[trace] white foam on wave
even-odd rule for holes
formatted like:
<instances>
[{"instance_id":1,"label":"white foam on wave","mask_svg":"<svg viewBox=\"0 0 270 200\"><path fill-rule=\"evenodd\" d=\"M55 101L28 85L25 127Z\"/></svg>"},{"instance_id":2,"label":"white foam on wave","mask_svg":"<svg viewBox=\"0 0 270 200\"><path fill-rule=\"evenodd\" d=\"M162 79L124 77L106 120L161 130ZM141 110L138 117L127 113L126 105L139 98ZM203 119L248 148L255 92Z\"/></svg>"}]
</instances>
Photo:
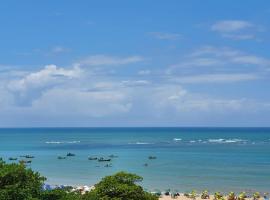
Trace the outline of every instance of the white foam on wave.
<instances>
[{"instance_id":1,"label":"white foam on wave","mask_svg":"<svg viewBox=\"0 0 270 200\"><path fill-rule=\"evenodd\" d=\"M179 138L175 138L172 140L177 141L181 141L183 139Z\"/></svg>"},{"instance_id":2,"label":"white foam on wave","mask_svg":"<svg viewBox=\"0 0 270 200\"><path fill-rule=\"evenodd\" d=\"M80 141L47 141L44 143L49 144L71 144L80 143Z\"/></svg>"},{"instance_id":3,"label":"white foam on wave","mask_svg":"<svg viewBox=\"0 0 270 200\"><path fill-rule=\"evenodd\" d=\"M129 143L127 144L134 145L147 145L152 144L154 143L142 142L137 142L133 143Z\"/></svg>"},{"instance_id":4,"label":"white foam on wave","mask_svg":"<svg viewBox=\"0 0 270 200\"><path fill-rule=\"evenodd\" d=\"M225 139L221 138L219 139L208 139L208 142L211 143L241 143L246 142L246 140L240 139Z\"/></svg>"}]
</instances>

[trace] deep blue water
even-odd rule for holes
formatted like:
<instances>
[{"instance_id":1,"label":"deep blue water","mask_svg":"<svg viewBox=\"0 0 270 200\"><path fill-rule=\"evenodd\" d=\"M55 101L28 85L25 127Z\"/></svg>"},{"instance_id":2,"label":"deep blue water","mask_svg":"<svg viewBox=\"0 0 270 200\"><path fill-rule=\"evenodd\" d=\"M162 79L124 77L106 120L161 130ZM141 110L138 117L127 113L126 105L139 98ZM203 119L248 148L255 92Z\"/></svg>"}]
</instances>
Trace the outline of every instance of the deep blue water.
<instances>
[{"instance_id":1,"label":"deep blue water","mask_svg":"<svg viewBox=\"0 0 270 200\"><path fill-rule=\"evenodd\" d=\"M144 177L143 186L149 189L157 188L163 190L168 188L177 189L182 192L193 189L201 190L207 188L212 191L227 191L231 190L238 191L252 189L265 192L270 190L270 128L39 128L37 129L0 129L0 156L6 160L10 157L28 154L34 155L33 163L29 166L48 178L47 182L54 184L92 185L106 175L122 170L136 173ZM113 153L119 157L112 160L112 167L104 167L105 163L87 160L87 156L107 156ZM58 160L56 156L65 154L69 151L77 155L64 160ZM157 156L155 160L148 160L149 155ZM147 168L143 165L148 162Z\"/></svg>"}]
</instances>

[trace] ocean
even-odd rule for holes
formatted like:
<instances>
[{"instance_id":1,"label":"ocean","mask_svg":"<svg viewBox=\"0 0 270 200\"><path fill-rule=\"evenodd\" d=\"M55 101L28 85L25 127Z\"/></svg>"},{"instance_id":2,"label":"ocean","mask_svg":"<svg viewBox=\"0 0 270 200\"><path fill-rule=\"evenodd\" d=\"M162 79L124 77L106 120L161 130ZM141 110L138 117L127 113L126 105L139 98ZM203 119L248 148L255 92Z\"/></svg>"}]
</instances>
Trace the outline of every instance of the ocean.
<instances>
[{"instance_id":1,"label":"ocean","mask_svg":"<svg viewBox=\"0 0 270 200\"><path fill-rule=\"evenodd\" d=\"M138 174L144 178L142 186L150 191L156 189L163 190L170 189L184 192L194 189L198 191L207 189L213 192L218 191L230 191L257 190L263 192L270 192L270 128L26 128L6 129L2 128L0 132L0 157L9 162L17 162L8 160L9 157L17 157L28 154L35 156L29 167L47 177L47 183L53 184L78 185L94 185L103 177L119 171L124 171ZM118 156L111 161L111 167L104 167L107 163L94 160L88 160L88 156L107 157L112 154ZM76 154L76 156L60 160L56 156L64 156L69 152ZM155 156L157 159L149 159L148 156Z\"/></svg>"}]
</instances>

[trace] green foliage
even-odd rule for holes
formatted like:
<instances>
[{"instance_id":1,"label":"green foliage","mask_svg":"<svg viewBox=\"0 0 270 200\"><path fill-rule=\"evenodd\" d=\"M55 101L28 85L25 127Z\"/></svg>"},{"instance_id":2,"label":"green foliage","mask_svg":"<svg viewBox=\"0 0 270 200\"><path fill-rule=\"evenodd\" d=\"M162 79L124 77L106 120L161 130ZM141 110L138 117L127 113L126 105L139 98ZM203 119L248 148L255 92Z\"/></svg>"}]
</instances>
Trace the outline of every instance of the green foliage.
<instances>
[{"instance_id":1,"label":"green foliage","mask_svg":"<svg viewBox=\"0 0 270 200\"><path fill-rule=\"evenodd\" d=\"M146 192L145 192L141 186L134 184L138 182L142 181L142 177L136 175L123 172L121 172L117 173L117 174L103 178L101 182L95 185L95 189L86 195L86 196L91 195L103 200L136 200L140 199L141 200L155 200L159 199L157 197Z\"/></svg>"},{"instance_id":2,"label":"green foliage","mask_svg":"<svg viewBox=\"0 0 270 200\"><path fill-rule=\"evenodd\" d=\"M219 192L215 192L214 195L214 200L224 200L224 199L223 195Z\"/></svg>"},{"instance_id":3,"label":"green foliage","mask_svg":"<svg viewBox=\"0 0 270 200\"><path fill-rule=\"evenodd\" d=\"M241 192L238 196L238 200L244 200L248 197L247 196L245 192Z\"/></svg>"},{"instance_id":4,"label":"green foliage","mask_svg":"<svg viewBox=\"0 0 270 200\"><path fill-rule=\"evenodd\" d=\"M210 198L208 190L204 190L201 195L201 199L209 199Z\"/></svg>"},{"instance_id":5,"label":"green foliage","mask_svg":"<svg viewBox=\"0 0 270 200\"><path fill-rule=\"evenodd\" d=\"M156 200L159 198L144 191L142 187L135 183L142 181L142 177L132 174L120 172L114 175L103 178L100 183L96 184L95 189L85 194L81 194L78 192L71 192L70 188L62 189L56 189L48 191L43 191L42 186L46 179L38 173L34 172L30 169L26 168L25 164L7 164L0 158L0 199L3 200Z\"/></svg>"},{"instance_id":6,"label":"green foliage","mask_svg":"<svg viewBox=\"0 0 270 200\"><path fill-rule=\"evenodd\" d=\"M26 200L38 198L40 196L41 190L42 185L45 179L44 177L40 176L40 174L36 172L34 172L30 169L27 169L24 164L6 164L4 161L0 160L0 199L11 200Z\"/></svg>"},{"instance_id":7,"label":"green foliage","mask_svg":"<svg viewBox=\"0 0 270 200\"><path fill-rule=\"evenodd\" d=\"M256 200L258 200L261 196L259 192L255 192L253 195L253 199Z\"/></svg>"},{"instance_id":8,"label":"green foliage","mask_svg":"<svg viewBox=\"0 0 270 200\"><path fill-rule=\"evenodd\" d=\"M196 199L197 194L195 190L190 191L192 192L184 193L184 196L188 197L186 198Z\"/></svg>"},{"instance_id":9,"label":"green foliage","mask_svg":"<svg viewBox=\"0 0 270 200\"><path fill-rule=\"evenodd\" d=\"M42 192L40 199L43 200L81 200L83 196L78 193L73 192L69 192L65 190L61 189L53 189L55 190L47 191Z\"/></svg>"},{"instance_id":10,"label":"green foliage","mask_svg":"<svg viewBox=\"0 0 270 200\"><path fill-rule=\"evenodd\" d=\"M236 196L234 192L230 192L228 195L227 199L230 200L236 200Z\"/></svg>"},{"instance_id":11,"label":"green foliage","mask_svg":"<svg viewBox=\"0 0 270 200\"><path fill-rule=\"evenodd\" d=\"M197 194L195 190L192 190L190 194L190 198L195 199L196 199Z\"/></svg>"}]
</instances>

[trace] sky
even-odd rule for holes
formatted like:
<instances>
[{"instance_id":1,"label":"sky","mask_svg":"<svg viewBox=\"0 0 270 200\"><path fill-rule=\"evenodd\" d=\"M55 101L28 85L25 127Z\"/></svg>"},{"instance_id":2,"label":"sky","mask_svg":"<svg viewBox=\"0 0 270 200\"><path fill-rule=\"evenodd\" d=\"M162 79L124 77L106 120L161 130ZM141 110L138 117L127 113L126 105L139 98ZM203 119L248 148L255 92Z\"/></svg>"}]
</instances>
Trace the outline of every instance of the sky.
<instances>
[{"instance_id":1,"label":"sky","mask_svg":"<svg viewBox=\"0 0 270 200\"><path fill-rule=\"evenodd\" d=\"M0 127L95 127L180 126L219 126L223 127L234 126L270 126L270 120L270 2L266 0L219 0L181 0L138 0L134 1L120 0L67 0L49 0L45 1L27 0L2 0L0 7Z\"/></svg>"}]
</instances>

